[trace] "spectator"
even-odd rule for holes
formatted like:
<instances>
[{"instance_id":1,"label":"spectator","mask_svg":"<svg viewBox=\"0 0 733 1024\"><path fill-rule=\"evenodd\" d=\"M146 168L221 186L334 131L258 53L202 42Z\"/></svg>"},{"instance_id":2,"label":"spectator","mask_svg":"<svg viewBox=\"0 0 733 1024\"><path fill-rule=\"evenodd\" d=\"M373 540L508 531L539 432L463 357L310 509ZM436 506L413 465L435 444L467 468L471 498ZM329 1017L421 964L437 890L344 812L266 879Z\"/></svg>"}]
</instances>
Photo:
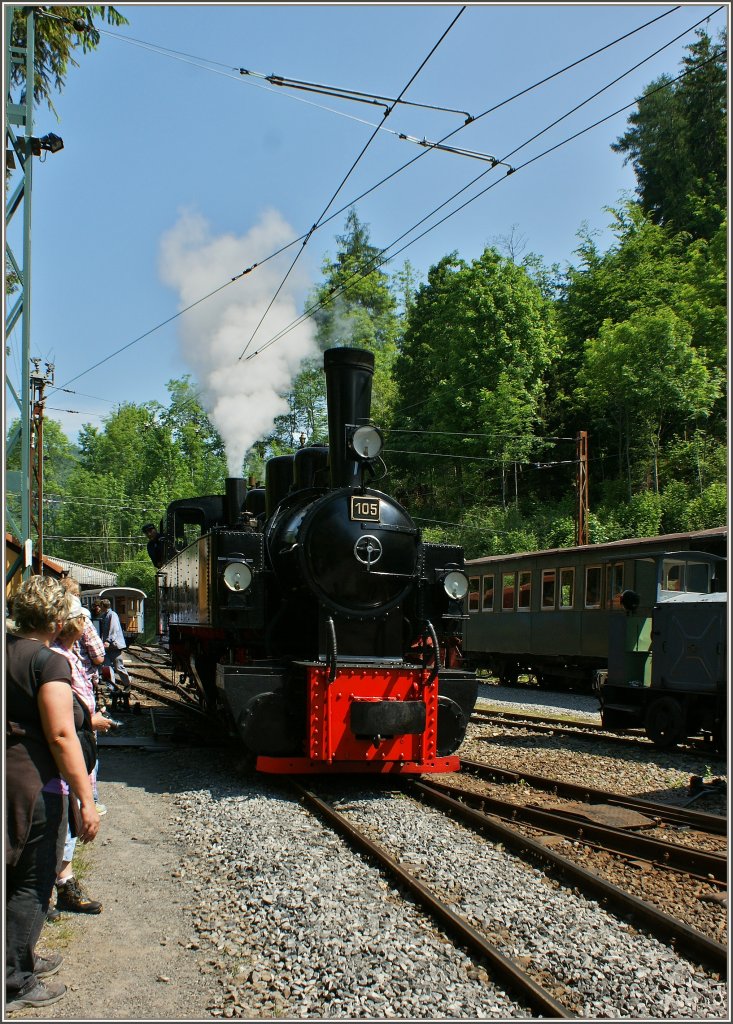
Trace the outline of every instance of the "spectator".
<instances>
[{"instance_id":1,"label":"spectator","mask_svg":"<svg viewBox=\"0 0 733 1024\"><path fill-rule=\"evenodd\" d=\"M104 663L105 649L99 634L92 624L91 615L88 609L84 608L85 620L84 632L74 647L74 651L81 659L85 675L90 683L95 699L100 695L100 680L98 668ZM61 582L68 592L75 596L80 598L80 587L78 582L71 577L67 577Z\"/></svg>"},{"instance_id":2,"label":"spectator","mask_svg":"<svg viewBox=\"0 0 733 1024\"><path fill-rule=\"evenodd\" d=\"M76 650L83 633L87 619L78 596L70 595L70 606L67 619L51 648L66 658L71 670L71 686L75 694L84 704L90 716L92 729L107 732L111 727L111 721L96 710L94 692L90 681L84 671L82 661ZM102 912L102 904L86 897L74 875L72 861L77 839L71 835L71 830L67 828L66 840L61 864L56 880L56 911L67 911L95 914ZM90 775L90 782L94 790L95 765Z\"/></svg>"},{"instance_id":3,"label":"spectator","mask_svg":"<svg viewBox=\"0 0 733 1024\"><path fill-rule=\"evenodd\" d=\"M166 536L160 535L154 524L148 523L142 527L142 531L146 536L148 540L147 545L147 553L156 568L160 568L166 562Z\"/></svg>"},{"instance_id":4,"label":"spectator","mask_svg":"<svg viewBox=\"0 0 733 1024\"><path fill-rule=\"evenodd\" d=\"M88 609L82 608L85 618L84 631L80 639L74 644L73 651L81 660L83 671L89 685L89 693L92 703L85 701L93 709L96 704L100 704L100 710L104 712L104 705L99 702L101 690L98 668L104 663L105 649L99 634L92 624L91 615ZM62 582L66 590L76 597L80 597L80 587L78 582L68 575ZM98 774L98 764L92 777L93 789L98 812L102 815L106 813L106 806L99 802L97 786ZM54 919L55 915L50 912L50 919Z\"/></svg>"},{"instance_id":5,"label":"spectator","mask_svg":"<svg viewBox=\"0 0 733 1024\"><path fill-rule=\"evenodd\" d=\"M81 804L78 838L87 843L96 837L100 824L77 731L69 663L49 648L68 616L69 597L58 582L47 577L33 576L22 584L14 598L15 635L6 635L6 914L5 918L6 982L6 1008L9 1012L28 1007L44 1007L62 999L67 987L57 982L44 983L61 967L60 955L45 959L35 956L35 948L44 922L66 831L68 785Z\"/></svg>"},{"instance_id":6,"label":"spectator","mask_svg":"<svg viewBox=\"0 0 733 1024\"><path fill-rule=\"evenodd\" d=\"M111 668L113 675L113 686L130 691L131 681L123 662L122 651L127 647L119 617L116 612L112 610L110 601L106 599L99 599L94 605L92 610L95 617L99 617L99 631L105 650L105 659L104 664ZM122 681L121 687L117 680L118 675Z\"/></svg>"}]
</instances>

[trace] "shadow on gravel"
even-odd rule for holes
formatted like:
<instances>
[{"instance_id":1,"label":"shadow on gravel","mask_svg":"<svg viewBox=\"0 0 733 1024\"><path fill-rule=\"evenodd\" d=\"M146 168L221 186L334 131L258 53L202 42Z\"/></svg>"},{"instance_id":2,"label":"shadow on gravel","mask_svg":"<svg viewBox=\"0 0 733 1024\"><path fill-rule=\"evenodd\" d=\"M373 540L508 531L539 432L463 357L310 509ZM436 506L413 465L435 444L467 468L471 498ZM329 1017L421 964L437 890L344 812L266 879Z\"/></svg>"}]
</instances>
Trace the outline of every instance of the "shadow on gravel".
<instances>
[{"instance_id":1,"label":"shadow on gravel","mask_svg":"<svg viewBox=\"0 0 733 1024\"><path fill-rule=\"evenodd\" d=\"M213 798L249 791L257 777L245 758L238 752L195 748L142 749L131 747L103 748L100 752L100 784L115 782L157 794L164 793L173 794L196 791L208 791Z\"/></svg>"}]
</instances>

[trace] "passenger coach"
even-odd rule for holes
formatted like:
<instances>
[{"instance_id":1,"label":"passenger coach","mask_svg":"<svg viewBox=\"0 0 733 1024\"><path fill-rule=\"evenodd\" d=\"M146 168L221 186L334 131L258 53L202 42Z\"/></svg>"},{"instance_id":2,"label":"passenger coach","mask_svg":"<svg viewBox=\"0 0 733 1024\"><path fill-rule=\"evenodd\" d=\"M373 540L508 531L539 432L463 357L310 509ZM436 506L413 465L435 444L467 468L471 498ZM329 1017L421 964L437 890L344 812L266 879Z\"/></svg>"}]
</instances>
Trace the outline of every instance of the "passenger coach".
<instances>
[{"instance_id":1,"label":"passenger coach","mask_svg":"<svg viewBox=\"0 0 733 1024\"><path fill-rule=\"evenodd\" d=\"M141 589L129 587L114 586L82 591L81 598L82 604L90 610L97 600L106 599L110 601L112 609L118 614L125 639L128 645L137 642L144 632L144 614L146 594Z\"/></svg>"},{"instance_id":2,"label":"passenger coach","mask_svg":"<svg viewBox=\"0 0 733 1024\"><path fill-rule=\"evenodd\" d=\"M607 668L610 618L621 609L620 595L626 590L636 591L644 605L653 606L657 595L657 560L661 554L692 550L727 557L727 527L715 529L516 554L490 556L466 561L465 570L469 577L469 618L466 626L465 655L471 666L488 669L506 685L515 684L520 674L529 674L540 687L548 689L567 687L588 690L596 687L598 670ZM682 570L671 559L662 589L680 589L674 574ZM713 587L725 590L725 573L719 570Z\"/></svg>"}]
</instances>

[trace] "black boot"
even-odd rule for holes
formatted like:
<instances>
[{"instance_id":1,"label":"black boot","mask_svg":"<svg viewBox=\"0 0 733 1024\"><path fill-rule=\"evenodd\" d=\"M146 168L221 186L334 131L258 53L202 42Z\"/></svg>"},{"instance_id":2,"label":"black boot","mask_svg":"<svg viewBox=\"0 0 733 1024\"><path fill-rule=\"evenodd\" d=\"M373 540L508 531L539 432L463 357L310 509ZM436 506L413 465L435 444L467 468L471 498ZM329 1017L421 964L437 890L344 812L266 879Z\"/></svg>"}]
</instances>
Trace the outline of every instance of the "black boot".
<instances>
[{"instance_id":1,"label":"black boot","mask_svg":"<svg viewBox=\"0 0 733 1024\"><path fill-rule=\"evenodd\" d=\"M87 897L81 889L75 877L71 876L64 884L56 883L57 894L56 905L56 910L92 914L99 914L102 910L102 904Z\"/></svg>"}]
</instances>

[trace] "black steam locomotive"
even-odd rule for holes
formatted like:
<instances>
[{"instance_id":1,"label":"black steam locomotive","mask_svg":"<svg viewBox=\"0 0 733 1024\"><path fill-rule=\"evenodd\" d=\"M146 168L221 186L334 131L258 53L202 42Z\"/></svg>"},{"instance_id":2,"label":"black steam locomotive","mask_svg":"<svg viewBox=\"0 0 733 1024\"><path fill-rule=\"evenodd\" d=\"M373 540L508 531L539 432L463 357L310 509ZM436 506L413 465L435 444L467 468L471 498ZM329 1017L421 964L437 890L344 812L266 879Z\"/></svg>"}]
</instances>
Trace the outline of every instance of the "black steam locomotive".
<instances>
[{"instance_id":1,"label":"black steam locomotive","mask_svg":"<svg viewBox=\"0 0 733 1024\"><path fill-rule=\"evenodd\" d=\"M162 528L170 556L158 573L159 633L167 638L174 665L196 689L203 708L222 715L264 772L445 772L459 767L454 753L462 741L478 693L474 674L459 667L468 585L461 547L424 543L410 515L394 498L368 485L381 461L382 436L369 419L374 358L369 351L336 347L324 352L329 426L329 446L312 446L267 461L265 487L247 490L244 480L228 478L224 495L174 501L168 508Z\"/></svg>"}]
</instances>

